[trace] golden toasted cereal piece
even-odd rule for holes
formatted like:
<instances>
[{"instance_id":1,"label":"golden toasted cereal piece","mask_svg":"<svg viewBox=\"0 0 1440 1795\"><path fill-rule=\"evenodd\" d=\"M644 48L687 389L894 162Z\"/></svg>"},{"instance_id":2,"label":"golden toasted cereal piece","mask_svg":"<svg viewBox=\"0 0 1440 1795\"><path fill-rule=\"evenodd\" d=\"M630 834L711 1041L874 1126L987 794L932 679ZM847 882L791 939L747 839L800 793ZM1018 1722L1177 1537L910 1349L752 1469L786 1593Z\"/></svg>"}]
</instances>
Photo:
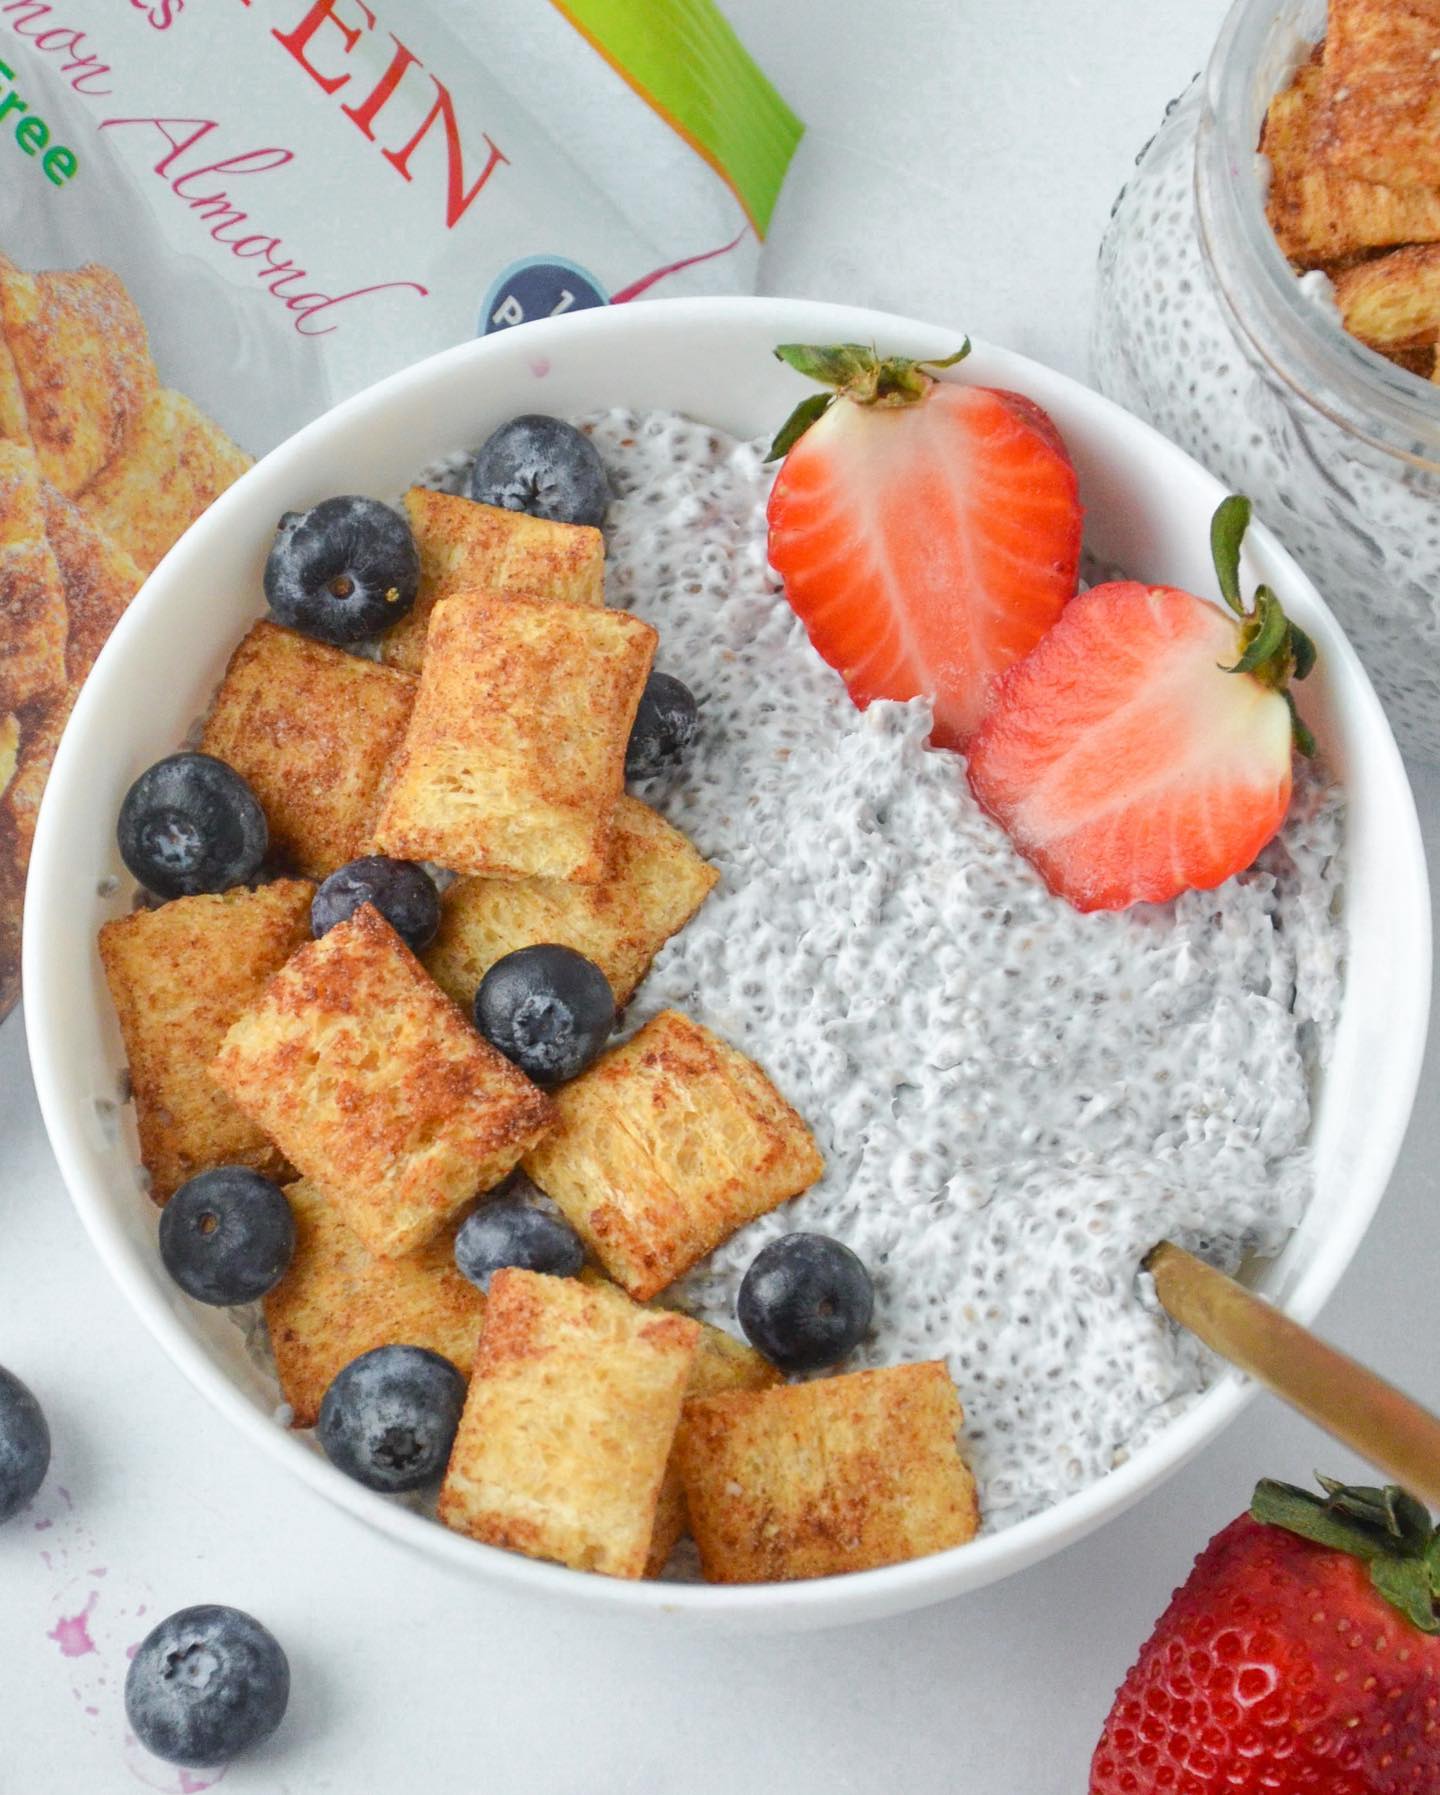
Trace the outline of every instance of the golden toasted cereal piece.
<instances>
[{"instance_id":1,"label":"golden toasted cereal piece","mask_svg":"<svg viewBox=\"0 0 1440 1795\"><path fill-rule=\"evenodd\" d=\"M28 447L30 441L23 393L13 358L4 339L3 326L0 326L0 441L16 442Z\"/></svg>"},{"instance_id":2,"label":"golden toasted cereal piece","mask_svg":"<svg viewBox=\"0 0 1440 1795\"><path fill-rule=\"evenodd\" d=\"M438 1504L439 1520L472 1538L578 1568L631 1579L643 1576L650 1548L658 1498L699 1336L698 1324L678 1314L640 1309L617 1295L573 1281L507 1267L492 1279L472 1382Z\"/></svg>"},{"instance_id":3,"label":"golden toasted cereal piece","mask_svg":"<svg viewBox=\"0 0 1440 1795\"><path fill-rule=\"evenodd\" d=\"M117 453L158 381L143 322L121 280L110 269L94 264L68 271L25 274L0 255L0 326L23 396L27 430L43 478L67 496L76 496Z\"/></svg>"},{"instance_id":4,"label":"golden toasted cereal piece","mask_svg":"<svg viewBox=\"0 0 1440 1795\"><path fill-rule=\"evenodd\" d=\"M976 1483L960 1455L956 1436L963 1412L944 1362L932 1361L865 1371L761 1391L723 1394L687 1402L676 1445L692 1529L708 1581L744 1583L819 1577L902 1562L967 1543L979 1528Z\"/></svg>"},{"instance_id":5,"label":"golden toasted cereal piece","mask_svg":"<svg viewBox=\"0 0 1440 1795\"><path fill-rule=\"evenodd\" d=\"M4 795L16 771L19 762L20 730L19 718L12 714L0 719L0 799Z\"/></svg>"},{"instance_id":6,"label":"golden toasted cereal piece","mask_svg":"<svg viewBox=\"0 0 1440 1795\"><path fill-rule=\"evenodd\" d=\"M357 1356L381 1346L397 1344L424 1347L448 1359L469 1378L485 1306L485 1296L456 1269L453 1254L453 1231L447 1230L413 1254L384 1260L371 1254L341 1218L338 1206L317 1186L305 1179L285 1189L298 1232L295 1255L281 1283L264 1299L265 1318L285 1400L292 1408L294 1428L315 1426L324 1394L337 1373Z\"/></svg>"},{"instance_id":7,"label":"golden toasted cereal piece","mask_svg":"<svg viewBox=\"0 0 1440 1795\"><path fill-rule=\"evenodd\" d=\"M116 619L125 608L139 583L138 572L124 553L93 530L70 500L42 483L40 495L47 539L59 573L68 627L63 624L65 686L6 715L0 710L0 1017L7 1013L19 995L20 943L24 890L38 808L57 744L78 690ZM4 627L0 623L0 658L3 654Z\"/></svg>"},{"instance_id":8,"label":"golden toasted cereal piece","mask_svg":"<svg viewBox=\"0 0 1440 1795\"><path fill-rule=\"evenodd\" d=\"M717 1327L699 1321L699 1334L685 1393L686 1399L737 1390L756 1390L771 1387L783 1381L780 1371L751 1346ZM688 1523L684 1492L673 1446L660 1490L645 1576L658 1577L663 1571L678 1540L686 1532ZM608 1278L587 1264L578 1275L581 1283L630 1308L630 1300ZM663 1304L653 1303L647 1306L654 1312L667 1312Z\"/></svg>"},{"instance_id":9,"label":"golden toasted cereal piece","mask_svg":"<svg viewBox=\"0 0 1440 1795\"><path fill-rule=\"evenodd\" d=\"M0 778L0 863L7 859L23 873L28 863L39 806L59 739L72 705L68 693L52 700L26 707L0 721L0 775L4 772L4 762L10 760L9 778ZM3 751L5 742L12 744L10 755Z\"/></svg>"},{"instance_id":10,"label":"golden toasted cereal piece","mask_svg":"<svg viewBox=\"0 0 1440 1795\"><path fill-rule=\"evenodd\" d=\"M1435 0L1330 0L1324 54L1326 108L1319 146L1327 164L1353 177L1403 188L1440 188L1440 7Z\"/></svg>"},{"instance_id":11,"label":"golden toasted cereal piece","mask_svg":"<svg viewBox=\"0 0 1440 1795\"><path fill-rule=\"evenodd\" d=\"M1428 347L1440 338L1440 244L1404 248L1346 270L1335 278L1335 297L1347 330L1368 344L1385 352Z\"/></svg>"},{"instance_id":12,"label":"golden toasted cereal piece","mask_svg":"<svg viewBox=\"0 0 1440 1795\"><path fill-rule=\"evenodd\" d=\"M19 712L0 716L0 1019L8 1013L20 996L21 931L25 886L38 808L58 740L71 705L68 693L21 708Z\"/></svg>"},{"instance_id":13,"label":"golden toasted cereal piece","mask_svg":"<svg viewBox=\"0 0 1440 1795\"><path fill-rule=\"evenodd\" d=\"M271 1177L284 1173L285 1159L272 1143L210 1079L206 1068L227 1031L309 933L309 908L314 888L307 881L283 880L263 887L183 898L107 922L100 931L99 951L118 1016L128 1060L142 1157L156 1201L164 1203L181 1183L202 1170L233 1163L248 1165Z\"/></svg>"},{"instance_id":14,"label":"golden toasted cereal piece","mask_svg":"<svg viewBox=\"0 0 1440 1795\"><path fill-rule=\"evenodd\" d=\"M756 1350L722 1330L703 1323L685 1395L687 1400L737 1391L754 1391L773 1387L783 1381L781 1373ZM676 1447L672 1449L661 1488L645 1575L657 1578L663 1571L676 1543L689 1528L688 1514Z\"/></svg>"},{"instance_id":15,"label":"golden toasted cereal piece","mask_svg":"<svg viewBox=\"0 0 1440 1795\"><path fill-rule=\"evenodd\" d=\"M44 486L42 499L47 535L60 572L67 616L66 672L72 698L87 675L116 622L128 606L143 578L131 555L100 531L75 504L51 487Z\"/></svg>"},{"instance_id":16,"label":"golden toasted cereal piece","mask_svg":"<svg viewBox=\"0 0 1440 1795\"><path fill-rule=\"evenodd\" d=\"M436 1236L478 1192L498 1184L550 1123L551 1105L520 1071L474 1032L378 912L369 904L294 955L230 1029L211 1067L220 1087L273 1139L298 1170L325 1190L345 1222L373 1254L392 1257L414 1251Z\"/></svg>"},{"instance_id":17,"label":"golden toasted cereal piece","mask_svg":"<svg viewBox=\"0 0 1440 1795\"><path fill-rule=\"evenodd\" d=\"M653 1297L739 1228L810 1186L823 1172L823 1160L807 1127L758 1066L696 1022L675 1011L663 1011L626 1042L555 1093L556 1123L550 1134L525 1156L526 1175L556 1202L610 1275L637 1301Z\"/></svg>"},{"instance_id":18,"label":"golden toasted cereal piece","mask_svg":"<svg viewBox=\"0 0 1440 1795\"><path fill-rule=\"evenodd\" d=\"M1283 252L1293 261L1304 267L1330 266L1364 249L1440 239L1440 191L1423 188L1393 188L1343 175L1321 162L1315 138L1323 120L1323 75L1319 49L1297 72L1292 85L1274 98L1267 113L1261 144L1272 164L1272 178L1266 210Z\"/></svg>"},{"instance_id":19,"label":"golden toasted cereal piece","mask_svg":"<svg viewBox=\"0 0 1440 1795\"><path fill-rule=\"evenodd\" d=\"M265 812L273 846L307 876L320 879L363 852L379 792L405 734L417 686L413 677L349 654L264 620L255 624L234 652L204 731L201 748L231 765L248 780Z\"/></svg>"},{"instance_id":20,"label":"golden toasted cereal piece","mask_svg":"<svg viewBox=\"0 0 1440 1795\"><path fill-rule=\"evenodd\" d=\"M147 575L191 523L254 462L198 407L181 392L158 388L150 394L115 455L81 493L79 503L99 527L121 544Z\"/></svg>"},{"instance_id":21,"label":"golden toasted cereal piece","mask_svg":"<svg viewBox=\"0 0 1440 1795\"><path fill-rule=\"evenodd\" d=\"M437 863L458 872L596 883L605 877L614 807L622 791L624 756L633 718L652 663L657 632L625 612L477 592L458 593L435 606L414 713L393 780L381 804L373 842L377 851Z\"/></svg>"},{"instance_id":22,"label":"golden toasted cereal piece","mask_svg":"<svg viewBox=\"0 0 1440 1795\"><path fill-rule=\"evenodd\" d=\"M381 660L415 674L421 670L431 610L436 603L461 591L474 590L595 606L603 605L604 541L598 529L546 520L421 487L408 490L404 503L420 557L420 585L414 609L380 639Z\"/></svg>"},{"instance_id":23,"label":"golden toasted cereal piece","mask_svg":"<svg viewBox=\"0 0 1440 1795\"><path fill-rule=\"evenodd\" d=\"M565 945L589 957L605 973L619 1007L627 1001L662 945L691 919L719 877L684 836L645 804L624 794L616 802L607 874L601 884L581 885L557 879L460 879L443 895L440 931L423 960L434 978L463 1007L470 1005L480 981L496 960L523 947L545 943Z\"/></svg>"},{"instance_id":24,"label":"golden toasted cereal piece","mask_svg":"<svg viewBox=\"0 0 1440 1795\"><path fill-rule=\"evenodd\" d=\"M0 715L63 691L66 683L65 652L67 628L63 585L60 570L47 535L42 483L36 458L26 446L0 441Z\"/></svg>"}]
</instances>

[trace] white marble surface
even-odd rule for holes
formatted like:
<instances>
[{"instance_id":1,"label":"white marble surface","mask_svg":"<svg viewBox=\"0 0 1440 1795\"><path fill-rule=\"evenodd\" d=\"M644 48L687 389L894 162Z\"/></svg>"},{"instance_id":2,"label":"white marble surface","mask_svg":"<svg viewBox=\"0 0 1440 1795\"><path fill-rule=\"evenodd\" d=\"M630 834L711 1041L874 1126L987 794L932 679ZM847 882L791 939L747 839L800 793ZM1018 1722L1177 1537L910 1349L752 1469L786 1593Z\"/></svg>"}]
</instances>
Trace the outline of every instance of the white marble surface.
<instances>
[{"instance_id":1,"label":"white marble surface","mask_svg":"<svg viewBox=\"0 0 1440 1795\"><path fill-rule=\"evenodd\" d=\"M69 1208L39 1127L17 1022L0 1031L0 1358L34 1382L57 1437L54 1473L35 1511L0 1533L0 1791L22 1795L114 1795L145 1786L180 1789L176 1774L126 1755L118 1693L126 1650L156 1615L197 1600L238 1602L270 1623L293 1655L295 1700L281 1736L225 1778L226 1795L359 1795L411 1786L433 1795L717 1795L800 1786L828 1793L1075 1795L1116 1680L1196 1548L1242 1505L1261 1471L1299 1479L1343 1456L1265 1397L1218 1444L1143 1506L1056 1561L964 1602L880 1625L792 1639L678 1641L497 1597L480 1584L455 1581L366 1532L248 1453L153 1345L111 1287ZM1095 248L1114 193L1165 104L1200 64L1221 18L1220 0L1016 0L1002 8L950 0L727 0L727 11L812 128L777 216L765 271L770 290L893 307L970 329L1082 373ZM1438 1324L1428 1268L1440 1258L1440 1209L1431 1192L1440 1134L1431 1067L1400 1169L1376 1225L1324 1319L1333 1336L1432 1398ZM1440 774L1416 775L1426 839L1440 845ZM67 1658L80 1630L56 1627L94 1598L87 1627L98 1649Z\"/></svg>"}]
</instances>

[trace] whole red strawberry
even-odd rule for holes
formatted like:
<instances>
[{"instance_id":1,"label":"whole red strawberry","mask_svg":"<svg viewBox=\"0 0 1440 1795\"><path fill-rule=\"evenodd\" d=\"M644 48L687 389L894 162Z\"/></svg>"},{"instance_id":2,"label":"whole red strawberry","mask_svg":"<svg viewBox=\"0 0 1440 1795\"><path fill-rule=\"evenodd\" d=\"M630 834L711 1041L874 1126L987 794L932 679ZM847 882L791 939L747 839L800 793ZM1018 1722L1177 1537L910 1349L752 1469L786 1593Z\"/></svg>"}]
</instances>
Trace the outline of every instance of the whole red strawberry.
<instances>
[{"instance_id":1,"label":"whole red strawberry","mask_svg":"<svg viewBox=\"0 0 1440 1795\"><path fill-rule=\"evenodd\" d=\"M784 455L768 507L770 558L818 653L840 672L855 704L926 697L933 703L933 741L942 747L964 746L987 711L996 680L1038 642L1076 592L1083 515L1074 469L1054 423L1036 403L1011 391L938 381L932 372L961 360L969 348L938 362L881 356L862 344L780 346L775 353L790 366L833 389L804 400L775 439L771 456Z\"/></svg>"},{"instance_id":2,"label":"whole red strawberry","mask_svg":"<svg viewBox=\"0 0 1440 1795\"><path fill-rule=\"evenodd\" d=\"M1440 1539L1423 1507L1398 1489L1357 1489L1323 1480L1325 1499L1268 1480L1257 1487L1252 1509L1213 1538L1159 1622L1117 1695L1091 1765L1090 1795L1429 1795L1440 1790L1440 1619L1433 1602L1440 1587Z\"/></svg>"}]
</instances>

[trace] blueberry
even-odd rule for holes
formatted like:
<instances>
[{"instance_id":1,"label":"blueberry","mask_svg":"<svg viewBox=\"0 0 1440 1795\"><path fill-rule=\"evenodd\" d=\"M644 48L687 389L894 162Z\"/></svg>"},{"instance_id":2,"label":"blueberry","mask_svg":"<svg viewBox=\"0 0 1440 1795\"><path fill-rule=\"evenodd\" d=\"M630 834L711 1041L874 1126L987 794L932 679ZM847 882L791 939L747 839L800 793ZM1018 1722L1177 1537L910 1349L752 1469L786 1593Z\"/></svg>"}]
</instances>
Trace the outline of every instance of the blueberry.
<instances>
[{"instance_id":1,"label":"blueberry","mask_svg":"<svg viewBox=\"0 0 1440 1795\"><path fill-rule=\"evenodd\" d=\"M10 1519L34 1497L44 1480L50 1461L50 1435L43 1412L29 1388L11 1373L0 1366L0 1524Z\"/></svg>"},{"instance_id":2,"label":"blueberry","mask_svg":"<svg viewBox=\"0 0 1440 1795\"><path fill-rule=\"evenodd\" d=\"M328 876L317 889L311 908L312 933L318 939L365 904L374 905L415 954L420 953L433 941L440 923L440 900L434 881L420 864L373 854L353 860Z\"/></svg>"},{"instance_id":3,"label":"blueberry","mask_svg":"<svg viewBox=\"0 0 1440 1795\"><path fill-rule=\"evenodd\" d=\"M758 1253L742 1279L737 1302L737 1318L750 1343L786 1372L818 1369L838 1362L860 1342L869 1327L873 1308L873 1284L865 1266L852 1250L833 1238L813 1233L792 1233L771 1242Z\"/></svg>"},{"instance_id":4,"label":"blueberry","mask_svg":"<svg viewBox=\"0 0 1440 1795\"><path fill-rule=\"evenodd\" d=\"M265 568L264 591L272 611L281 623L331 644L344 646L374 636L405 616L414 605L419 583L419 557L409 525L396 510L372 498L349 495L326 499L306 512L283 515Z\"/></svg>"},{"instance_id":5,"label":"blueberry","mask_svg":"<svg viewBox=\"0 0 1440 1795\"><path fill-rule=\"evenodd\" d=\"M213 1306L252 1302L268 1293L281 1280L293 1256L296 1240L295 1224L288 1202L278 1185L246 1166L228 1165L198 1174L180 1186L163 1209L159 1226L159 1249L169 1275L190 1297Z\"/></svg>"},{"instance_id":6,"label":"blueberry","mask_svg":"<svg viewBox=\"0 0 1440 1795\"><path fill-rule=\"evenodd\" d=\"M485 1292L495 1271L507 1266L563 1277L574 1277L583 1268L584 1248L578 1236L565 1221L514 1197L499 1197L484 1203L469 1216L455 1236L454 1253L457 1267L469 1281Z\"/></svg>"},{"instance_id":7,"label":"blueberry","mask_svg":"<svg viewBox=\"0 0 1440 1795\"><path fill-rule=\"evenodd\" d=\"M329 1385L321 1405L317 1437L333 1465L367 1487L387 1494L417 1489L437 1482L444 1473L466 1396L466 1381L448 1360L428 1349L406 1345L386 1345L364 1353L344 1367Z\"/></svg>"},{"instance_id":8,"label":"blueberry","mask_svg":"<svg viewBox=\"0 0 1440 1795\"><path fill-rule=\"evenodd\" d=\"M137 1740L152 1754L176 1765L203 1768L225 1763L273 1734L283 1717L289 1700L290 1672L286 1655L271 1633L248 1614L226 1605L200 1605L180 1610L159 1623L135 1650L125 1681L125 1712Z\"/></svg>"},{"instance_id":9,"label":"blueberry","mask_svg":"<svg viewBox=\"0 0 1440 1795\"><path fill-rule=\"evenodd\" d=\"M695 697L683 682L665 673L652 672L643 691L628 741L625 759L625 775L630 778L642 778L655 775L679 760L694 738L698 725L698 712Z\"/></svg>"},{"instance_id":10,"label":"blueberry","mask_svg":"<svg viewBox=\"0 0 1440 1795\"><path fill-rule=\"evenodd\" d=\"M221 891L253 881L258 875L268 847L268 828L262 808L246 781L223 761L199 752L179 752L160 760L135 779L121 804L117 831L119 852L130 873L151 892L164 899Z\"/></svg>"},{"instance_id":11,"label":"blueberry","mask_svg":"<svg viewBox=\"0 0 1440 1795\"><path fill-rule=\"evenodd\" d=\"M539 1086L552 1087L576 1076L598 1055L615 1021L615 1006L611 988L598 966L574 950L561 945L545 944L518 949L495 962L485 974L474 999L474 1017L477 1030Z\"/></svg>"},{"instance_id":12,"label":"blueberry","mask_svg":"<svg viewBox=\"0 0 1440 1795\"><path fill-rule=\"evenodd\" d=\"M516 417L498 428L477 452L469 477L470 495L476 501L563 523L598 526L603 522L610 496L606 471L591 441L568 423L539 413Z\"/></svg>"}]
</instances>

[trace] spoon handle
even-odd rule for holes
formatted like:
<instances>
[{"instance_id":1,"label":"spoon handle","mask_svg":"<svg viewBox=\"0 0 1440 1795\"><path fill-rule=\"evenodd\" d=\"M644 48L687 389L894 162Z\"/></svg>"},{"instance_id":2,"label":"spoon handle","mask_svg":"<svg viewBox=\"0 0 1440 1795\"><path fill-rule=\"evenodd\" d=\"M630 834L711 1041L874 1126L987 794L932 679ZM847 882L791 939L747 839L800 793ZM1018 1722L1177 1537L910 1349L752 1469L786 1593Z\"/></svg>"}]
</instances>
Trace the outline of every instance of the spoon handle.
<instances>
[{"instance_id":1,"label":"spoon handle","mask_svg":"<svg viewBox=\"0 0 1440 1795\"><path fill-rule=\"evenodd\" d=\"M1306 1417L1384 1472L1386 1476L1431 1506L1440 1508L1440 1419L1394 1387L1324 1341L1231 1278L1168 1241L1151 1250L1142 1265L1154 1278L1157 1294L1167 1312L1229 1362L1261 1381Z\"/></svg>"}]
</instances>

